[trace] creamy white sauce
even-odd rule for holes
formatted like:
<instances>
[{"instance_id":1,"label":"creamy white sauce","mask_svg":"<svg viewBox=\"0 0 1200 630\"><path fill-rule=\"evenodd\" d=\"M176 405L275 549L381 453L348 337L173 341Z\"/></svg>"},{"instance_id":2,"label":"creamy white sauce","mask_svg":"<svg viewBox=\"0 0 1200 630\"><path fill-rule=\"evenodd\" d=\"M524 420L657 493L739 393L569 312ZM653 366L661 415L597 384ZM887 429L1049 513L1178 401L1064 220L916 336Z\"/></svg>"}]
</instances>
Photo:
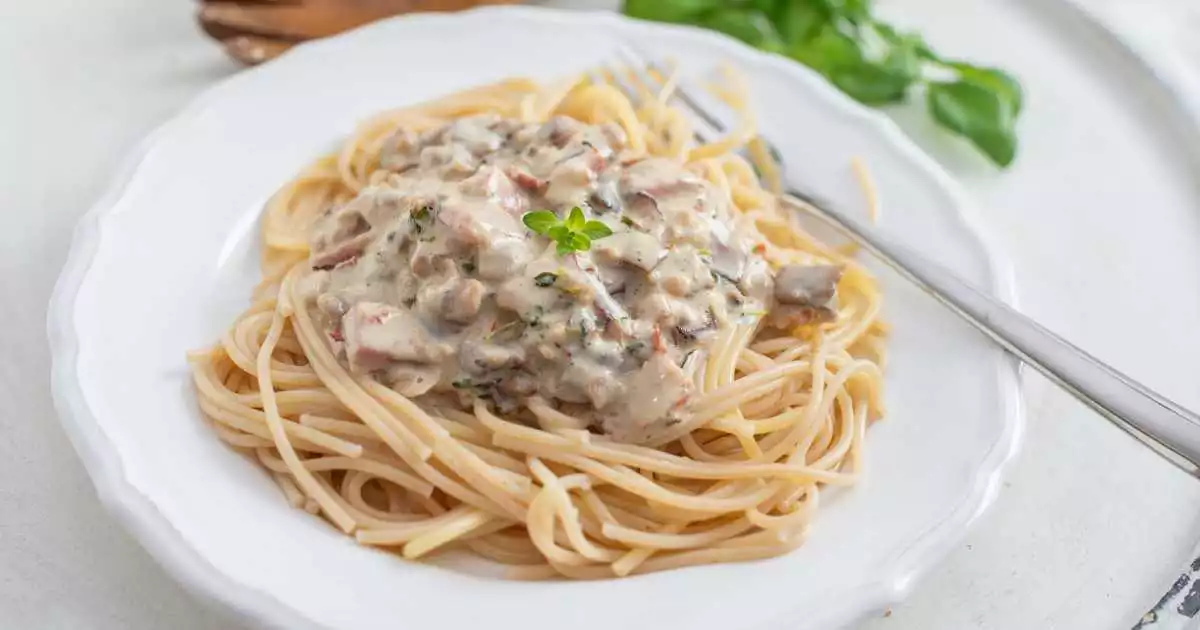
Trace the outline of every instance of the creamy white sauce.
<instances>
[{"instance_id":1,"label":"creamy white sauce","mask_svg":"<svg viewBox=\"0 0 1200 630\"><path fill-rule=\"evenodd\" d=\"M658 158L626 159L624 131L614 125L589 126L564 117L540 124L479 115L418 135L402 131L389 140L380 161L390 176L317 220L311 232L313 274L306 283L334 350L353 371L370 375L409 396L432 394L481 397L508 414L536 396L615 440L646 442L682 418L696 391L690 373L720 327L773 306L804 310L808 319L831 317L838 273L785 268L786 283L775 286L769 266L754 251L758 236L735 228L728 200L706 181L673 161ZM588 251L559 255L551 240L527 230L521 218L531 210L550 210L562 218L575 206L612 229L613 235L595 240Z\"/></svg>"}]
</instances>

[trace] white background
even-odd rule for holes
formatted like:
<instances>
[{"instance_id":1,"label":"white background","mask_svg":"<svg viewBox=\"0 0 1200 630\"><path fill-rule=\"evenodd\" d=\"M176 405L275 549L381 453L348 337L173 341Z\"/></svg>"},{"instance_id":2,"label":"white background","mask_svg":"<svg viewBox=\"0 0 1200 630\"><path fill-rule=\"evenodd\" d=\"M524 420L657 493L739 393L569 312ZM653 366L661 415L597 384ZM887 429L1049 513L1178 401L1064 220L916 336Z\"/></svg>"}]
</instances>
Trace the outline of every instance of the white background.
<instances>
[{"instance_id":1,"label":"white background","mask_svg":"<svg viewBox=\"0 0 1200 630\"><path fill-rule=\"evenodd\" d=\"M194 4L185 0L10 0L0 3L0 395L5 404L0 412L0 628L227 628L227 622L186 595L103 511L52 410L44 325L46 303L69 244L71 226L105 187L121 157L143 136L205 87L237 70L193 25ZM864 624L871 630L1041 629L1128 629L1178 574L1200 534L1200 483L1165 464L1038 377L1029 377L1026 390L1030 419L1023 449L995 504L959 549L921 581L910 600L886 617ZM1012 204L1011 183L1024 174L999 174L969 163L954 169L987 207L985 218L1015 261L1024 311L1192 409L1200 406L1200 208L1154 197L1155 191L1132 190L1119 178L1073 181L1078 197L1048 199L1045 207ZM983 57L1009 46L1023 77L1036 71L1040 61L1021 56L1020 34L988 33L972 12L1009 10L1001 0L889 0L885 9L920 27L935 44ZM1044 137L1069 138L1072 146L1038 147L1039 126L1067 125L1082 109L1107 107L1104 101L1072 102L1057 92L1054 98L1032 99L1022 138L1031 139L1017 169L1055 169L1068 154L1122 151L1121 133L1153 133L1154 120L1130 129L1098 129L1072 136L1046 129ZM1181 21L1191 0L1086 0L1142 41L1169 46L1192 61L1200 84L1200 46L1189 47L1183 32L1200 33L1200 16ZM605 2L575 1L560 5L607 6ZM1156 138L1166 148L1174 138Z\"/></svg>"}]
</instances>

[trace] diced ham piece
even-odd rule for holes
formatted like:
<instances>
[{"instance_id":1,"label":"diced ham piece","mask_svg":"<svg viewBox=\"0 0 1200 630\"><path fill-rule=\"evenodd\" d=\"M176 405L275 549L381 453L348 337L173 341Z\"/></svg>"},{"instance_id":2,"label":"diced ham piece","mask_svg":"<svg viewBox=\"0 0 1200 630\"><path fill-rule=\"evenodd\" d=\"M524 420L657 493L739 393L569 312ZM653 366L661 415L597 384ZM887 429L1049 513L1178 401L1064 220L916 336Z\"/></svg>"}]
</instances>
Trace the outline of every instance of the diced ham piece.
<instances>
[{"instance_id":1,"label":"diced ham piece","mask_svg":"<svg viewBox=\"0 0 1200 630\"><path fill-rule=\"evenodd\" d=\"M654 269L652 277L660 286L670 294L679 297L690 295L701 289L711 287L714 281L709 269L695 249L689 248L680 248L670 251Z\"/></svg>"},{"instance_id":2,"label":"diced ham piece","mask_svg":"<svg viewBox=\"0 0 1200 630\"><path fill-rule=\"evenodd\" d=\"M359 372L368 372L381 369L398 362L417 363L437 363L453 351L429 333L415 314L407 310L385 304L373 302L360 302L351 307L341 321L347 356L352 369Z\"/></svg>"},{"instance_id":3,"label":"diced ham piece","mask_svg":"<svg viewBox=\"0 0 1200 630\"><path fill-rule=\"evenodd\" d=\"M598 155L594 152L586 150L555 165L548 178L548 185L544 193L546 200L554 205L561 206L579 205L585 203L586 198L590 195L589 190L597 175L597 170L594 159L588 157Z\"/></svg>"},{"instance_id":4,"label":"diced ham piece","mask_svg":"<svg viewBox=\"0 0 1200 630\"><path fill-rule=\"evenodd\" d=\"M484 284L474 279L457 280L444 296L442 303L442 314L445 319L452 322L463 324L473 321L479 313L483 299L487 293L487 289Z\"/></svg>"},{"instance_id":5,"label":"diced ham piece","mask_svg":"<svg viewBox=\"0 0 1200 630\"><path fill-rule=\"evenodd\" d=\"M555 288L539 287L533 279L540 273L555 273L557 265L553 263L540 264L536 262L527 266L523 273L510 278L499 286L496 296L498 305L502 308L510 311L526 321L538 319L542 313L551 311L560 296L556 281Z\"/></svg>"},{"instance_id":6,"label":"diced ham piece","mask_svg":"<svg viewBox=\"0 0 1200 630\"><path fill-rule=\"evenodd\" d=\"M410 268L415 276L419 278L425 278L431 276L438 270L446 266L447 262L453 267L453 261L448 261L449 252L447 239L436 239L428 241L419 241L412 250L409 262Z\"/></svg>"},{"instance_id":7,"label":"diced ham piece","mask_svg":"<svg viewBox=\"0 0 1200 630\"><path fill-rule=\"evenodd\" d=\"M511 376L500 381L498 385L499 390L504 393L511 396L528 396L534 393L538 390L538 382L534 377L528 374L520 372L516 372Z\"/></svg>"},{"instance_id":8,"label":"diced ham piece","mask_svg":"<svg viewBox=\"0 0 1200 630\"><path fill-rule=\"evenodd\" d=\"M475 374L495 370L518 367L526 361L526 355L524 349L519 346L513 346L490 343L484 340L476 338L465 341L460 349L460 364L467 373Z\"/></svg>"},{"instance_id":9,"label":"diced ham piece","mask_svg":"<svg viewBox=\"0 0 1200 630\"><path fill-rule=\"evenodd\" d=\"M621 189L627 194L644 194L656 198L685 193L694 194L704 187L703 181L693 173L681 169L676 163L664 158L649 158L637 162L629 166L621 176Z\"/></svg>"},{"instance_id":10,"label":"diced ham piece","mask_svg":"<svg viewBox=\"0 0 1200 630\"><path fill-rule=\"evenodd\" d=\"M545 140L555 147L560 149L566 146L569 141L584 129L584 124L572 118L561 116L556 116L551 119L539 130L537 139Z\"/></svg>"},{"instance_id":11,"label":"diced ham piece","mask_svg":"<svg viewBox=\"0 0 1200 630\"><path fill-rule=\"evenodd\" d=\"M350 262L361 256L371 239L363 237L347 240L321 251L314 250L311 257L311 267L315 270L327 270L332 269L342 264Z\"/></svg>"},{"instance_id":12,"label":"diced ham piece","mask_svg":"<svg viewBox=\"0 0 1200 630\"><path fill-rule=\"evenodd\" d=\"M607 166L608 160L605 155L594 147L589 147L582 157L582 160L593 174L599 173Z\"/></svg>"},{"instance_id":13,"label":"diced ham piece","mask_svg":"<svg viewBox=\"0 0 1200 630\"><path fill-rule=\"evenodd\" d=\"M615 123L609 122L602 124L599 128L601 134L613 152L618 152L625 148L628 138L624 128Z\"/></svg>"},{"instance_id":14,"label":"diced ham piece","mask_svg":"<svg viewBox=\"0 0 1200 630\"><path fill-rule=\"evenodd\" d=\"M639 231L628 231L614 234L594 243L592 248L598 260L610 263L618 262L628 264L648 272L657 266L663 255L663 248L657 239L650 235Z\"/></svg>"},{"instance_id":15,"label":"diced ham piece","mask_svg":"<svg viewBox=\"0 0 1200 630\"><path fill-rule=\"evenodd\" d=\"M530 256L524 239L516 238L504 238L502 239L490 239L478 252L478 272L481 277L488 280L500 280L510 277L516 273L527 263Z\"/></svg>"},{"instance_id":16,"label":"diced ham piece","mask_svg":"<svg viewBox=\"0 0 1200 630\"><path fill-rule=\"evenodd\" d=\"M420 167L424 169L441 169L446 175L466 175L474 172L479 163L474 155L461 145L438 145L425 147L420 153Z\"/></svg>"},{"instance_id":17,"label":"diced ham piece","mask_svg":"<svg viewBox=\"0 0 1200 630\"><path fill-rule=\"evenodd\" d=\"M547 183L528 172L525 168L517 166L510 166L507 171L508 176L519 186L527 192L539 192L544 189Z\"/></svg>"},{"instance_id":18,"label":"diced ham piece","mask_svg":"<svg viewBox=\"0 0 1200 630\"><path fill-rule=\"evenodd\" d=\"M633 378L628 380L629 385L621 402L622 409L617 413L605 416L602 422L603 430L617 441L637 444L651 441L671 426L678 413L686 403L694 390L694 382L664 352L651 357Z\"/></svg>"},{"instance_id":19,"label":"diced ham piece","mask_svg":"<svg viewBox=\"0 0 1200 630\"><path fill-rule=\"evenodd\" d=\"M494 203L472 203L461 201L443 203L437 221L447 228L446 234L452 241L471 248L477 248L488 242L503 236L521 236L525 230L518 215L511 212Z\"/></svg>"},{"instance_id":20,"label":"diced ham piece","mask_svg":"<svg viewBox=\"0 0 1200 630\"><path fill-rule=\"evenodd\" d=\"M317 297L316 302L318 308L327 315L339 318L346 314L348 307L346 302L335 295L329 294L323 294Z\"/></svg>"},{"instance_id":21,"label":"diced ham piece","mask_svg":"<svg viewBox=\"0 0 1200 630\"><path fill-rule=\"evenodd\" d=\"M444 134L444 140L464 147L473 154L477 156L482 156L495 151L500 147L503 140L502 135L492 128L500 118L494 114L485 114L459 119L449 125Z\"/></svg>"},{"instance_id":22,"label":"diced ham piece","mask_svg":"<svg viewBox=\"0 0 1200 630\"><path fill-rule=\"evenodd\" d=\"M417 135L407 128L400 128L384 142L380 155L380 164L382 168L395 171L403 171L416 165L416 148L419 140Z\"/></svg>"},{"instance_id":23,"label":"diced ham piece","mask_svg":"<svg viewBox=\"0 0 1200 630\"><path fill-rule=\"evenodd\" d=\"M529 209L529 203L516 182L500 168L489 165L480 168L475 174L463 181L463 191L488 198L506 211L516 216L520 216Z\"/></svg>"},{"instance_id":24,"label":"diced ham piece","mask_svg":"<svg viewBox=\"0 0 1200 630\"><path fill-rule=\"evenodd\" d=\"M321 220L314 230L311 245L312 250L310 263L313 269L329 269L360 256L370 241L371 224L358 209L347 206Z\"/></svg>"},{"instance_id":25,"label":"diced ham piece","mask_svg":"<svg viewBox=\"0 0 1200 630\"><path fill-rule=\"evenodd\" d=\"M625 389L612 370L600 364L590 361L573 361L566 368L563 373L560 386L566 386L574 388L582 392L593 407L600 409L605 407L622 395Z\"/></svg>"}]
</instances>

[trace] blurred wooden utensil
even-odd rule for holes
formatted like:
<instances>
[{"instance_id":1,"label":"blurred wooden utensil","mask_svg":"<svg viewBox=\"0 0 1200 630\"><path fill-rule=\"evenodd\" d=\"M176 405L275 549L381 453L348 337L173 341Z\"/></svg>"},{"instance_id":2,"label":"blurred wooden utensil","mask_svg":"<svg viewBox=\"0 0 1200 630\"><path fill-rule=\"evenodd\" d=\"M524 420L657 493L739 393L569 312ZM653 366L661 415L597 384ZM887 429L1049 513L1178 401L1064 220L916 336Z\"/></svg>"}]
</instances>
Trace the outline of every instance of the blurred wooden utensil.
<instances>
[{"instance_id":1,"label":"blurred wooden utensil","mask_svg":"<svg viewBox=\"0 0 1200 630\"><path fill-rule=\"evenodd\" d=\"M233 58L250 65L272 59L299 42L331 35L392 15L422 11L453 11L482 5L513 4L520 0L202 0L197 16L202 29L221 44Z\"/></svg>"}]
</instances>

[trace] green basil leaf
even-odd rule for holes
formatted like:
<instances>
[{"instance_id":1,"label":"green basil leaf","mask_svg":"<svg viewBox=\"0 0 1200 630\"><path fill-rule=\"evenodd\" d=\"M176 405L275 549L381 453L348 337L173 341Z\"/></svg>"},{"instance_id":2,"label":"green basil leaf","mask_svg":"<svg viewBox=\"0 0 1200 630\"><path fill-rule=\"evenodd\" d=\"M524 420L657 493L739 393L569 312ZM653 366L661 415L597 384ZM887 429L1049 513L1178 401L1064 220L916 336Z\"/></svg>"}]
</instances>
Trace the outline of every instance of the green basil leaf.
<instances>
[{"instance_id":1,"label":"green basil leaf","mask_svg":"<svg viewBox=\"0 0 1200 630\"><path fill-rule=\"evenodd\" d=\"M981 85L965 81L934 83L928 86L927 104L931 114L942 125L968 139L994 162L1002 167L1010 165L1015 157L1017 146L1012 109L1011 105L1004 96Z\"/></svg>"},{"instance_id":2,"label":"green basil leaf","mask_svg":"<svg viewBox=\"0 0 1200 630\"><path fill-rule=\"evenodd\" d=\"M569 234L565 239L557 241L557 254L563 255L575 252L580 252L590 250L591 243L590 239L585 235L581 233L573 233Z\"/></svg>"},{"instance_id":3,"label":"green basil leaf","mask_svg":"<svg viewBox=\"0 0 1200 630\"><path fill-rule=\"evenodd\" d=\"M567 218L564 223L567 228L572 232L578 232L582 230L586 223L586 219L581 208L577 206L572 208Z\"/></svg>"},{"instance_id":4,"label":"green basil leaf","mask_svg":"<svg viewBox=\"0 0 1200 630\"><path fill-rule=\"evenodd\" d=\"M749 8L760 11L768 16L772 16L781 8L792 4L791 0L749 0L744 4Z\"/></svg>"},{"instance_id":5,"label":"green basil leaf","mask_svg":"<svg viewBox=\"0 0 1200 630\"><path fill-rule=\"evenodd\" d=\"M622 10L626 15L637 18L650 20L681 23L693 21L707 11L720 7L724 4L723 0L624 0Z\"/></svg>"},{"instance_id":6,"label":"green basil leaf","mask_svg":"<svg viewBox=\"0 0 1200 630\"><path fill-rule=\"evenodd\" d=\"M603 222L595 220L588 220L581 232L592 240L600 239L612 235L612 230Z\"/></svg>"},{"instance_id":7,"label":"green basil leaf","mask_svg":"<svg viewBox=\"0 0 1200 630\"><path fill-rule=\"evenodd\" d=\"M523 215L522 220L525 225L531 230L539 234L546 235L550 229L559 223L557 216L550 211L539 211L529 212Z\"/></svg>"},{"instance_id":8,"label":"green basil leaf","mask_svg":"<svg viewBox=\"0 0 1200 630\"><path fill-rule=\"evenodd\" d=\"M901 32L888 24L875 21L871 26L883 41L895 47L900 47L909 51L920 61L926 61L938 63L944 63L928 46L919 34L908 32Z\"/></svg>"},{"instance_id":9,"label":"green basil leaf","mask_svg":"<svg viewBox=\"0 0 1200 630\"><path fill-rule=\"evenodd\" d=\"M582 233L576 232L570 236L569 244L574 251L580 252L589 250L591 246L591 241L589 237Z\"/></svg>"},{"instance_id":10,"label":"green basil leaf","mask_svg":"<svg viewBox=\"0 0 1200 630\"><path fill-rule=\"evenodd\" d=\"M559 224L551 228L546 234L550 239L559 242L563 242L568 238L572 231L564 225Z\"/></svg>"},{"instance_id":11,"label":"green basil leaf","mask_svg":"<svg viewBox=\"0 0 1200 630\"><path fill-rule=\"evenodd\" d=\"M1020 113L1023 107L1024 94L1020 83L1011 75L997 68L975 66L964 62L948 62L947 66L957 71L963 80L986 87L998 93L1009 102L1014 117Z\"/></svg>"},{"instance_id":12,"label":"green basil leaf","mask_svg":"<svg viewBox=\"0 0 1200 630\"><path fill-rule=\"evenodd\" d=\"M914 77L904 69L898 71L881 65L864 64L842 70L834 71L829 78L838 88L856 100L865 104L875 106L904 102L909 87L914 83Z\"/></svg>"},{"instance_id":13,"label":"green basil leaf","mask_svg":"<svg viewBox=\"0 0 1200 630\"><path fill-rule=\"evenodd\" d=\"M842 33L832 24L825 24L815 36L806 41L793 43L788 52L789 56L797 61L809 66L828 77L837 71L861 65L863 61L863 53L858 41Z\"/></svg>"},{"instance_id":14,"label":"green basil leaf","mask_svg":"<svg viewBox=\"0 0 1200 630\"><path fill-rule=\"evenodd\" d=\"M794 45L806 41L814 36L826 25L831 21L831 15L820 3L802 2L783 2L775 12L767 15L773 15L776 29L784 41Z\"/></svg>"},{"instance_id":15,"label":"green basil leaf","mask_svg":"<svg viewBox=\"0 0 1200 630\"><path fill-rule=\"evenodd\" d=\"M912 81L918 81L922 76L923 60L918 49L920 44L907 39L903 39L895 44L894 43L883 59L883 65L892 74L906 77Z\"/></svg>"},{"instance_id":16,"label":"green basil leaf","mask_svg":"<svg viewBox=\"0 0 1200 630\"><path fill-rule=\"evenodd\" d=\"M855 24L863 24L871 21L871 14L870 0L822 0L822 3L829 9L832 14L847 20Z\"/></svg>"},{"instance_id":17,"label":"green basil leaf","mask_svg":"<svg viewBox=\"0 0 1200 630\"><path fill-rule=\"evenodd\" d=\"M775 51L783 51L783 41L774 26L764 13L758 10L741 8L726 8L707 13L700 22L702 26L725 33L753 46Z\"/></svg>"}]
</instances>

